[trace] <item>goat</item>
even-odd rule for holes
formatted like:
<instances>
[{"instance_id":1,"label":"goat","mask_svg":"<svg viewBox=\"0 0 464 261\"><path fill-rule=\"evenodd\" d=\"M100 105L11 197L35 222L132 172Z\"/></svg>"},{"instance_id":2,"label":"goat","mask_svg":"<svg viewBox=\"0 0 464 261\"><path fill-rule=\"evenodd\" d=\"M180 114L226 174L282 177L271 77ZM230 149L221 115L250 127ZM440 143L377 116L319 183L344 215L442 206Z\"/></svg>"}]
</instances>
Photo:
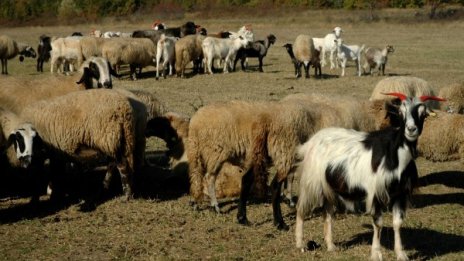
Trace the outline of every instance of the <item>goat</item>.
<instances>
[{"instance_id":1,"label":"goat","mask_svg":"<svg viewBox=\"0 0 464 261\"><path fill-rule=\"evenodd\" d=\"M365 63L363 67L363 69L369 73L369 74L373 75L374 72L375 71L377 71L379 76L381 72L384 77L385 73L385 68L387 61L387 57L389 53L393 53L394 52L394 48L390 45L385 45L387 46L382 49L376 48L367 48L365 51ZM374 71L372 69L374 68Z\"/></svg>"},{"instance_id":2,"label":"goat","mask_svg":"<svg viewBox=\"0 0 464 261\"><path fill-rule=\"evenodd\" d=\"M45 35L41 35L39 39L38 51L37 66L37 72L43 72L43 63L47 61L49 61L50 57L51 45L51 39L50 37Z\"/></svg>"},{"instance_id":3,"label":"goat","mask_svg":"<svg viewBox=\"0 0 464 261\"><path fill-rule=\"evenodd\" d=\"M236 64L239 59L241 60L241 64L242 70L245 70L245 64L244 66L245 60L249 57L254 57L258 58L259 62L259 71L263 73L263 58L266 56L267 52L271 45L275 43L276 39L276 38L273 34L269 34L265 40L259 40L252 43L250 48L242 48L238 50L236 57L234 61L233 69L235 72L236 66Z\"/></svg>"},{"instance_id":4,"label":"goat","mask_svg":"<svg viewBox=\"0 0 464 261\"><path fill-rule=\"evenodd\" d=\"M214 58L224 59L225 60L223 72L228 74L228 68L232 61L234 60L238 50L243 47L247 47L250 43L249 39L241 35L235 38L230 38L224 39L212 37L207 37L203 40L202 47L203 53L206 63L206 71L213 75L212 66L212 62Z\"/></svg>"},{"instance_id":5,"label":"goat","mask_svg":"<svg viewBox=\"0 0 464 261\"><path fill-rule=\"evenodd\" d=\"M346 63L348 60L353 61L356 63L356 68L358 77L359 76L361 76L361 67L360 63L361 59L361 53L365 46L363 44L361 47L357 45L347 45L343 44L343 40L341 39L337 39L339 40L334 40L336 44L337 48L337 58L340 63L342 70L341 76L345 76L345 71Z\"/></svg>"},{"instance_id":6,"label":"goat","mask_svg":"<svg viewBox=\"0 0 464 261\"><path fill-rule=\"evenodd\" d=\"M409 260L401 244L400 229L413 189L417 185L418 175L414 160L417 156L417 140L422 132L424 121L427 115L426 105L422 102L430 99L444 100L434 96L408 97L400 93L388 93L401 99L401 104L398 110L400 120L399 127L393 126L380 131L368 132L361 132L340 128L327 128L318 132L298 149L298 157L303 158L296 171L301 175L295 234L296 238L296 246L303 251L306 250L303 244L303 224L305 215L319 207L323 207L325 220L324 229L324 236L329 252L336 249L332 239L332 220L336 205L340 203L350 210L355 210L355 203L364 200L366 212L372 214L374 234L370 257L375 260L382 260L382 255L380 249L380 234L382 226L382 210L391 205L393 214L393 226L395 237L395 243L394 247L398 260Z\"/></svg>"}]
</instances>

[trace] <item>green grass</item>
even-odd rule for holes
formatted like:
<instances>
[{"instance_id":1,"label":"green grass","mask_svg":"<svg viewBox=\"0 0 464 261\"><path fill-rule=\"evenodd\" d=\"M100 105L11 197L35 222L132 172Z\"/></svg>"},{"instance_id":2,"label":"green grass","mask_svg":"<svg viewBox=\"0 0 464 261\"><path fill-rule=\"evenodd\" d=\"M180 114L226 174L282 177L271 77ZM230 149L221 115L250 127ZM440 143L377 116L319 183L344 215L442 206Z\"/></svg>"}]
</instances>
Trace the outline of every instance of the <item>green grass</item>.
<instances>
[{"instance_id":1,"label":"green grass","mask_svg":"<svg viewBox=\"0 0 464 261\"><path fill-rule=\"evenodd\" d=\"M105 201L92 212L80 212L74 203L56 208L48 205L45 196L38 208L29 208L26 199L0 200L0 259L9 260L268 260L368 260L372 235L370 217L363 215L339 214L335 222L334 239L340 250L329 254L325 248L303 254L295 249L294 236L295 212L283 205L284 218L291 228L288 232L277 231L272 224L272 211L269 203L251 204L248 208L248 216L253 225L245 227L236 223L236 202L223 199L225 214L218 215L208 210L192 211L186 191L177 187L183 180L162 180L163 172L148 173L156 177L148 194L152 198L138 198L127 203L118 198ZM147 67L141 80L131 81L126 78L114 81L114 88L141 89L153 92L173 111L192 115L195 107L213 102L235 99L252 100L277 100L289 94L300 92L320 92L332 95L347 95L367 100L376 83L384 77L354 76L355 70L351 63L345 78L338 78L339 70L323 69L324 79L294 79L293 66L282 45L293 40L300 32L321 37L338 24L345 30L344 40L348 43L379 47L389 43L397 49L389 58L386 73L390 75L408 75L420 77L428 81L437 92L440 88L464 80L464 21L440 23L417 23L410 25L390 19L376 23L359 22L358 13L342 11L305 11L300 14L283 15L271 18L221 19L203 20L195 16L195 21L214 33L223 29L236 30L243 24L251 23L259 40L271 33L277 36L277 41L264 60L264 74L255 71L208 75L197 75L187 79L173 78L154 80L153 67ZM408 212L402 231L404 247L411 258L417 260L462 260L464 256L464 230L462 219L464 215L464 167L460 161L435 163L418 158L420 177L427 177L414 199L414 207ZM10 35L16 39L36 45L41 34L67 35L75 31L87 33L92 29L131 31L135 29L149 28L152 18L147 18L138 24L124 22L70 26L2 28L1 33ZM16 59L9 62L9 76L0 76L0 88L12 77L49 77L49 64L45 65L47 72L35 73L35 61L28 59L21 65ZM394 260L391 214L385 214L382 241L384 260ZM323 243L323 223L321 215L305 221L305 239ZM150 138L146 151L151 152L164 148L159 141ZM256 70L257 59L250 59L251 70ZM183 21L165 21L169 25L178 25ZM399 11L402 16L410 15L405 11Z\"/></svg>"}]
</instances>

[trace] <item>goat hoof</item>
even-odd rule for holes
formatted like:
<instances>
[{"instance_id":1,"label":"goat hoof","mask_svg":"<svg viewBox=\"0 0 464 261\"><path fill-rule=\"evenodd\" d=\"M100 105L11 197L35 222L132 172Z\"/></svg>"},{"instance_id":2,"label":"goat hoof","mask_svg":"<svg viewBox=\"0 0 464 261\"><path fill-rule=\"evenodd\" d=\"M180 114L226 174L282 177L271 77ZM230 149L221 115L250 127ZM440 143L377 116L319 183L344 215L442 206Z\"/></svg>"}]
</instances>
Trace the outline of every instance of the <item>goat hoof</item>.
<instances>
[{"instance_id":1,"label":"goat hoof","mask_svg":"<svg viewBox=\"0 0 464 261\"><path fill-rule=\"evenodd\" d=\"M289 230L289 226L287 225L283 222L275 224L276 228L281 231L287 231Z\"/></svg>"},{"instance_id":2,"label":"goat hoof","mask_svg":"<svg viewBox=\"0 0 464 261\"><path fill-rule=\"evenodd\" d=\"M321 247L321 245L316 242L312 240L311 240L309 241L308 241L305 249L309 251L313 251Z\"/></svg>"},{"instance_id":3,"label":"goat hoof","mask_svg":"<svg viewBox=\"0 0 464 261\"><path fill-rule=\"evenodd\" d=\"M237 217L238 221L238 223L242 225L249 226L251 224L246 217Z\"/></svg>"}]
</instances>

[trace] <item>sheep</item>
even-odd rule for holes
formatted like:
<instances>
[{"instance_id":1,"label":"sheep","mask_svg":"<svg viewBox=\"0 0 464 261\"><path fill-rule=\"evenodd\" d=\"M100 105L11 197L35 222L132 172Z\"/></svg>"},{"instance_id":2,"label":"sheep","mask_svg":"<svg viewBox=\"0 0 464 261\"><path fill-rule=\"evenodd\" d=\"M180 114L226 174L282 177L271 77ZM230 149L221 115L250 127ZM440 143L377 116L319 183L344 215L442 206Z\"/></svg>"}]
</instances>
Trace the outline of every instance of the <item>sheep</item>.
<instances>
[{"instance_id":1,"label":"sheep","mask_svg":"<svg viewBox=\"0 0 464 261\"><path fill-rule=\"evenodd\" d=\"M212 62L214 58L225 59L224 67L223 72L228 74L228 67L231 66L232 61L234 60L238 50L241 48L249 47L248 46L250 42L247 38L240 35L239 37L233 38L224 39L211 37L207 37L204 39L202 44L203 54L205 58L207 71L211 74L213 74L212 67Z\"/></svg>"},{"instance_id":2,"label":"sheep","mask_svg":"<svg viewBox=\"0 0 464 261\"><path fill-rule=\"evenodd\" d=\"M81 73L72 76L54 75L50 75L46 77L36 78L30 80L26 80L18 78L10 78L6 80L0 89L0 104L15 113L19 113L26 105L33 103L37 101L63 95L71 92L93 88L112 88L111 70L107 61L100 57L93 57L85 62L81 69Z\"/></svg>"},{"instance_id":3,"label":"sheep","mask_svg":"<svg viewBox=\"0 0 464 261\"><path fill-rule=\"evenodd\" d=\"M361 76L362 72L361 71L361 53L366 45L359 46L357 45L347 45L343 44L343 40L341 39L337 39L339 40L335 40L337 48L337 58L340 63L342 70L341 77L345 76L345 69L347 60L354 61L356 65L357 75Z\"/></svg>"},{"instance_id":4,"label":"sheep","mask_svg":"<svg viewBox=\"0 0 464 261\"><path fill-rule=\"evenodd\" d=\"M259 62L259 71L263 73L263 58L266 56L267 52L271 45L275 43L276 39L276 37L272 34L271 34L267 36L265 40L260 41L256 41L252 43L250 48L247 49L243 48L239 49L235 58L234 63L233 70L235 71L237 61L238 61L239 58L241 61L242 70L245 70L244 62L247 57L254 57L258 58Z\"/></svg>"},{"instance_id":5,"label":"sheep","mask_svg":"<svg viewBox=\"0 0 464 261\"><path fill-rule=\"evenodd\" d=\"M40 173L41 167L44 159L42 151L41 140L34 126L29 122L23 120L11 111L0 106L0 155L5 155L8 164L11 169L25 169L31 178L36 179ZM39 191L35 189L31 199L31 203L37 202L39 198ZM3 172L8 167L4 165L2 166Z\"/></svg>"},{"instance_id":6,"label":"sheep","mask_svg":"<svg viewBox=\"0 0 464 261\"><path fill-rule=\"evenodd\" d=\"M202 43L206 36L196 34L198 35L189 35L179 39L175 44L176 64L175 62L176 72L177 76L183 78L185 75L185 69L187 65L192 61L194 62L194 71L198 72L198 68L199 66L195 66L196 63L198 65L198 61L202 62L201 61L203 57Z\"/></svg>"},{"instance_id":7,"label":"sheep","mask_svg":"<svg viewBox=\"0 0 464 261\"><path fill-rule=\"evenodd\" d=\"M154 65L156 61L156 46L148 39L143 38L139 39L130 38L132 39L119 39L115 41L109 41L104 43L102 47L102 57L106 58L110 63L113 68L119 65L126 64L130 64L130 75L133 80L137 79L136 67L143 67L149 65Z\"/></svg>"},{"instance_id":8,"label":"sheep","mask_svg":"<svg viewBox=\"0 0 464 261\"><path fill-rule=\"evenodd\" d=\"M373 132L362 132L340 128L327 128L319 131L299 148L297 154L302 160L298 167L297 172L301 175L295 232L296 244L297 248L305 252L306 248L303 243L303 224L305 215L319 207L323 207L325 220L324 229L324 236L328 251L332 251L336 249L332 239L332 221L336 206L339 202L350 210L354 210L355 202L365 200L366 212L372 214L374 233L371 254L371 258L375 260L382 260L382 255L380 249L380 233L382 225L382 209L392 205L393 217L393 227L395 235L395 243L394 247L398 260L409 260L401 244L400 229L413 189L417 185L418 175L414 160L417 156L417 141L423 129L424 120L427 115L426 107L423 101L436 97L423 96L419 98L408 97L399 93L391 93L402 100L399 110L401 121L399 128L393 127Z\"/></svg>"},{"instance_id":9,"label":"sheep","mask_svg":"<svg viewBox=\"0 0 464 261\"><path fill-rule=\"evenodd\" d=\"M50 37L45 35L41 35L39 39L39 42L37 50L38 55L37 58L37 72L43 72L43 63L49 61L50 57L51 45L51 39Z\"/></svg>"},{"instance_id":10,"label":"sheep","mask_svg":"<svg viewBox=\"0 0 464 261\"><path fill-rule=\"evenodd\" d=\"M327 34L324 38L313 38L314 44L316 49L318 49L321 53L321 65L323 68L326 64L325 56L326 52L330 53L329 59L331 64L330 70L336 67L338 68L338 63L333 60L337 58L334 55L337 49L336 45L334 41L335 40L337 40L341 38L341 33L344 31L339 27L335 27L332 33Z\"/></svg>"},{"instance_id":11,"label":"sheep","mask_svg":"<svg viewBox=\"0 0 464 261\"><path fill-rule=\"evenodd\" d=\"M286 44L282 46L285 48L286 48L287 52L289 55L291 59L295 69L295 75L297 78L300 77L300 72L301 74L299 67L300 67L300 63L296 58L293 51L293 45L289 43ZM317 50L315 50L316 58L315 64L313 64L314 70L314 74L317 76L321 77L322 75L321 67L319 59L319 51Z\"/></svg>"},{"instance_id":12,"label":"sheep","mask_svg":"<svg viewBox=\"0 0 464 261\"><path fill-rule=\"evenodd\" d=\"M386 45L383 49L371 47L369 47L364 51L365 63L363 67L364 71L366 72L366 71L371 75L373 75L376 70L379 76L381 72L384 77L385 73L385 69L388 58L388 54L393 52L395 51L392 45Z\"/></svg>"},{"instance_id":13,"label":"sheep","mask_svg":"<svg viewBox=\"0 0 464 261\"><path fill-rule=\"evenodd\" d=\"M425 120L423 133L422 134L418 141L418 149L420 156L432 161L445 161L464 160L464 138L462 134L462 130L464 126L464 116L460 114L450 113L439 111L435 111L435 115L429 117Z\"/></svg>"},{"instance_id":14,"label":"sheep","mask_svg":"<svg viewBox=\"0 0 464 261\"><path fill-rule=\"evenodd\" d=\"M454 113L463 114L464 112L464 85L461 83L457 83L449 86L440 88L438 96L443 98L447 101L442 103L440 107L442 111L445 111L450 113Z\"/></svg>"},{"instance_id":15,"label":"sheep","mask_svg":"<svg viewBox=\"0 0 464 261\"><path fill-rule=\"evenodd\" d=\"M137 38L148 38L152 40L155 46L163 33L167 36L176 37L180 37L180 38L184 37L188 35L195 34L197 33L197 28L199 28L199 25L195 25L195 23L190 21L189 21L179 27L177 27L155 30L139 30L135 31L132 33L132 37Z\"/></svg>"},{"instance_id":16,"label":"sheep","mask_svg":"<svg viewBox=\"0 0 464 261\"><path fill-rule=\"evenodd\" d=\"M64 71L63 67L65 63L70 63L70 71L73 72L75 67L79 68L84 60L80 44L81 36L72 36L62 38L64 37L57 38L52 40L51 45L52 49L50 53L51 59L50 64L51 68L50 70L53 74L56 65L57 71Z\"/></svg>"},{"instance_id":17,"label":"sheep","mask_svg":"<svg viewBox=\"0 0 464 261\"><path fill-rule=\"evenodd\" d=\"M383 93L395 92L399 92L411 97L428 96L435 96L435 93L432 87L423 79L417 77L407 76L394 76L392 77L388 77L379 81L374 88L370 97L370 101L377 100L391 100L391 98ZM437 101L433 100L426 101L428 111L429 110L439 109L439 105Z\"/></svg>"},{"instance_id":18,"label":"sheep","mask_svg":"<svg viewBox=\"0 0 464 261\"><path fill-rule=\"evenodd\" d=\"M128 200L133 194L132 175L140 167L135 164L144 155L138 155L137 142L137 135L143 136L144 133L136 133L137 127L140 123L136 121L137 117L132 104L135 101L116 91L103 89L97 89L80 92L75 92L30 104L22 110L20 117L28 121L32 122L48 150L53 163L59 164L63 159L80 162L85 165L93 165L95 159L101 156L108 157L112 163L108 164L109 169L117 167L121 176L123 191ZM52 174L59 175L57 172ZM54 191L58 189L54 187Z\"/></svg>"},{"instance_id":19,"label":"sheep","mask_svg":"<svg viewBox=\"0 0 464 261\"><path fill-rule=\"evenodd\" d=\"M152 27L153 30L158 30L167 29L167 26L159 20L157 20L153 22Z\"/></svg>"},{"instance_id":20,"label":"sheep","mask_svg":"<svg viewBox=\"0 0 464 261\"><path fill-rule=\"evenodd\" d=\"M310 78L309 71L309 66L311 65L315 66L318 62L318 54L315 49L312 38L308 35L298 35L295 40L293 47L294 56L298 62L297 78L301 77L301 66L304 65L305 75L306 78Z\"/></svg>"},{"instance_id":21,"label":"sheep","mask_svg":"<svg viewBox=\"0 0 464 261\"><path fill-rule=\"evenodd\" d=\"M163 34L162 34L160 39L157 44L156 61L156 78L158 81L159 77L159 73L161 57L163 59L162 68L162 74L165 79L166 76L166 65L170 64L169 65L169 75L172 75L173 71L173 67L175 66L175 44L178 39L178 38L171 37L167 37Z\"/></svg>"},{"instance_id":22,"label":"sheep","mask_svg":"<svg viewBox=\"0 0 464 261\"><path fill-rule=\"evenodd\" d=\"M14 40L8 36L4 35L0 35L0 59L2 66L2 74L8 75L8 60L13 58L20 54L20 61L22 62L24 58L23 56L35 58L36 54L35 50L30 46L24 43L19 43Z\"/></svg>"}]
</instances>

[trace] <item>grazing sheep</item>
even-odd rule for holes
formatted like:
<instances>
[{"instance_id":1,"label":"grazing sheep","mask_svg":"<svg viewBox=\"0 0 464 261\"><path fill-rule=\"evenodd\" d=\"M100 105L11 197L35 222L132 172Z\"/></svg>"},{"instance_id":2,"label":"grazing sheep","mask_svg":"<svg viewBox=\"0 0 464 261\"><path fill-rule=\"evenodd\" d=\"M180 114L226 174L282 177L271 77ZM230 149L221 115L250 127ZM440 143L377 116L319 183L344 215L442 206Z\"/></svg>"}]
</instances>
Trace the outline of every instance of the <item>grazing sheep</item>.
<instances>
[{"instance_id":1,"label":"grazing sheep","mask_svg":"<svg viewBox=\"0 0 464 261\"><path fill-rule=\"evenodd\" d=\"M36 54L35 50L30 46L24 43L19 43L12 39L8 36L4 35L0 35L0 59L2 66L2 74L8 74L8 60L13 58L20 54L20 61L22 62L24 58L23 56L35 58Z\"/></svg>"},{"instance_id":2,"label":"grazing sheep","mask_svg":"<svg viewBox=\"0 0 464 261\"><path fill-rule=\"evenodd\" d=\"M394 52L394 48L390 45L386 45L386 47L382 49L378 48L368 47L370 48L365 49L364 53L365 61L363 68L366 73L366 70L369 74L373 75L376 70L378 75L380 75L380 73L385 76L385 69L387 62L388 58L388 54Z\"/></svg>"},{"instance_id":3,"label":"grazing sheep","mask_svg":"<svg viewBox=\"0 0 464 261\"><path fill-rule=\"evenodd\" d=\"M37 50L38 54L37 61L37 72L43 72L43 63L49 61L50 57L51 45L51 39L50 37L45 35L41 35L39 39L38 49Z\"/></svg>"},{"instance_id":4,"label":"grazing sheep","mask_svg":"<svg viewBox=\"0 0 464 261\"><path fill-rule=\"evenodd\" d=\"M410 97L431 96L435 95L434 91L427 81L417 77L405 76L394 76L392 77L388 77L379 81L374 88L371 95L370 100L391 100L393 99L384 93L397 92L402 93ZM439 105L437 101L431 100L426 101L427 109L438 109Z\"/></svg>"},{"instance_id":5,"label":"grazing sheep","mask_svg":"<svg viewBox=\"0 0 464 261\"><path fill-rule=\"evenodd\" d=\"M399 110L401 121L399 128L393 127L384 130L372 132L361 132L340 128L327 128L318 132L298 149L298 155L302 160L297 170L301 175L295 234L297 247L303 251L307 250L303 241L303 224L305 216L319 207L323 207L325 220L324 235L328 251L336 250L332 237L332 223L333 215L338 204L344 205L348 210L355 210L355 203L365 200L366 213L372 214L374 233L371 254L372 260L382 260L380 240L380 233L382 226L382 210L392 206L393 216L393 228L395 236L394 249L398 260L409 260L403 249L400 234L400 228L414 188L417 184L418 176L417 170L414 160L417 156L417 140L423 129L424 120L427 115L426 108L422 101L431 97L414 98L392 93L402 100Z\"/></svg>"},{"instance_id":6,"label":"grazing sheep","mask_svg":"<svg viewBox=\"0 0 464 261\"><path fill-rule=\"evenodd\" d=\"M206 38L202 35L197 34L195 35L189 35L179 39L175 44L176 64L175 62L176 72L177 76L183 78L185 75L185 69L188 64L192 61L194 62L194 72L198 72L199 66L197 66L199 62L203 59L202 41Z\"/></svg>"},{"instance_id":7,"label":"grazing sheep","mask_svg":"<svg viewBox=\"0 0 464 261\"><path fill-rule=\"evenodd\" d=\"M349 61L354 61L356 65L357 75L361 76L362 72L361 71L361 53L363 50L365 46L363 44L361 47L357 45L347 45L343 44L343 40L341 39L337 39L339 40L334 40L336 41L337 51L337 58L340 63L342 70L341 76L343 77L345 75L345 71L346 63L349 59Z\"/></svg>"},{"instance_id":8,"label":"grazing sheep","mask_svg":"<svg viewBox=\"0 0 464 261\"><path fill-rule=\"evenodd\" d=\"M295 69L295 75L298 79L301 75L299 77L300 70L300 63L296 58L293 51L293 45L289 43L286 44L282 46L285 48L286 48L287 52L289 55L291 59ZM321 65L320 66L319 55L319 51L317 50L315 50L316 56L317 57L315 62L316 63L312 65L314 69L314 74L319 77L322 76Z\"/></svg>"},{"instance_id":9,"label":"grazing sheep","mask_svg":"<svg viewBox=\"0 0 464 261\"><path fill-rule=\"evenodd\" d=\"M160 39L157 44L156 61L156 79L159 80L159 71L162 66L162 75L166 79L166 71L168 63L169 65L169 75L172 75L173 71L173 67L175 66L175 44L178 38L172 37L168 37L162 34ZM163 60L162 65L160 63L162 58Z\"/></svg>"},{"instance_id":10,"label":"grazing sheep","mask_svg":"<svg viewBox=\"0 0 464 261\"><path fill-rule=\"evenodd\" d=\"M24 169L27 173L36 183L44 160L42 151L41 140L34 127L31 123L22 120L17 115L6 109L0 107L0 159L4 156L6 157L6 165L2 165L2 169L3 173L7 169ZM37 202L39 198L40 194L37 186L34 186L34 190L32 194L31 202Z\"/></svg>"},{"instance_id":11,"label":"grazing sheep","mask_svg":"<svg viewBox=\"0 0 464 261\"><path fill-rule=\"evenodd\" d=\"M464 84L462 83L457 83L449 86L440 88L438 96L443 98L447 100L443 103L442 102L440 107L442 111L445 111L450 113L454 113L463 114L464 112Z\"/></svg>"},{"instance_id":12,"label":"grazing sheep","mask_svg":"<svg viewBox=\"0 0 464 261\"><path fill-rule=\"evenodd\" d=\"M58 164L64 161L76 161L86 166L93 166L96 159L103 157L110 160L109 169L116 167L119 171L126 198L130 198L133 192L132 175L140 167L134 162L140 162L143 155L137 155L137 135L143 137L144 133L136 133L138 123L137 116L132 103L135 102L117 91L101 89L75 92L27 105L21 112L20 117L32 122L51 155L51 163ZM56 176L60 173L51 173ZM54 186L53 191L58 189Z\"/></svg>"},{"instance_id":13,"label":"grazing sheep","mask_svg":"<svg viewBox=\"0 0 464 261\"><path fill-rule=\"evenodd\" d=\"M436 110L435 115L429 117L425 120L423 133L422 134L418 141L418 148L419 154L428 160L435 161L445 161L464 160L464 137L461 132L464 128L464 116L461 114L449 113Z\"/></svg>"},{"instance_id":14,"label":"grazing sheep","mask_svg":"<svg viewBox=\"0 0 464 261\"><path fill-rule=\"evenodd\" d=\"M133 80L136 80L137 78L136 68L140 67L144 67L150 65L155 65L156 59L156 45L148 39L143 38L139 39L129 38L121 38L114 41L109 41L104 43L102 47L102 57L108 60L113 68L116 69L117 66L125 64L130 64L130 75Z\"/></svg>"},{"instance_id":15,"label":"grazing sheep","mask_svg":"<svg viewBox=\"0 0 464 261\"><path fill-rule=\"evenodd\" d=\"M293 45L293 50L295 58L298 63L297 78L301 77L301 66L304 65L305 77L310 79L309 70L310 65L314 65L318 64L319 56L314 47L312 38L308 35L298 35Z\"/></svg>"},{"instance_id":16,"label":"grazing sheep","mask_svg":"<svg viewBox=\"0 0 464 261\"><path fill-rule=\"evenodd\" d=\"M2 81L2 88L0 88L0 104L15 113L19 113L24 107L39 100L47 99L52 97L64 95L70 92L94 88L112 88L111 70L107 61L100 57L93 57L85 62L81 68L82 73L76 74L72 76L56 75L49 75L45 77L35 78L30 80L26 80L18 78L9 78Z\"/></svg>"},{"instance_id":17,"label":"grazing sheep","mask_svg":"<svg viewBox=\"0 0 464 261\"><path fill-rule=\"evenodd\" d=\"M253 43L252 43L250 48L242 48L238 50L234 63L233 70L235 71L237 61L240 59L241 60L241 64L242 70L245 70L245 64L244 66L245 60L249 57L253 57L258 58L259 62L259 71L263 73L263 58L266 56L267 52L271 45L275 43L276 39L276 38L273 34L269 34L265 40L254 41Z\"/></svg>"}]
</instances>

